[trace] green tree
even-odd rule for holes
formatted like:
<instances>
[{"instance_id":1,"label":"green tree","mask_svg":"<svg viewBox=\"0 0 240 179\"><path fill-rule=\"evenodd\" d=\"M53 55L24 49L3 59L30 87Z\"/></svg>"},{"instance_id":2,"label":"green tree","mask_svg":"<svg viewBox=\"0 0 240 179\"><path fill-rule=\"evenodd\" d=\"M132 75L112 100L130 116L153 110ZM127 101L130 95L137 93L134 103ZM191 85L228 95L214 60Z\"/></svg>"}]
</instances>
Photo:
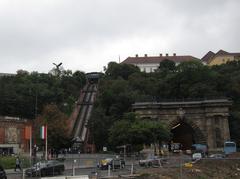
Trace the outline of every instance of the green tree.
<instances>
[{"instance_id":1,"label":"green tree","mask_svg":"<svg viewBox=\"0 0 240 179\"><path fill-rule=\"evenodd\" d=\"M46 105L41 115L37 118L36 125L38 133L40 133L39 131L41 126L43 125L47 125L48 147L50 148L59 149L68 147L70 143L69 125L69 122L67 116L60 111L56 105L50 104L52 105ZM39 136L38 138L39 142L40 142Z\"/></svg>"},{"instance_id":2,"label":"green tree","mask_svg":"<svg viewBox=\"0 0 240 179\"><path fill-rule=\"evenodd\" d=\"M94 107L94 109L91 115L91 118L89 122L90 131L92 132L93 137L97 150L102 150L103 145L104 146L109 148L111 147L108 142L109 130L109 129L112 125L114 120L113 119L111 116L107 116L106 117L104 108L97 106L99 107Z\"/></svg>"},{"instance_id":3,"label":"green tree","mask_svg":"<svg viewBox=\"0 0 240 179\"><path fill-rule=\"evenodd\" d=\"M35 118L35 113L41 113L44 105L52 103L55 103L61 110L67 114L70 114L74 103L79 96L80 89L84 86L86 82L86 78L84 73L78 71L78 72L73 73L69 70L64 71L63 75L59 78L50 74L46 74L35 72L30 73L23 70L19 70L15 76L6 76L0 77L0 102L1 100L0 113L1 115L16 116L31 119Z\"/></svg>"},{"instance_id":4,"label":"green tree","mask_svg":"<svg viewBox=\"0 0 240 179\"><path fill-rule=\"evenodd\" d=\"M159 147L161 143L162 142L167 141L167 143L170 139L170 133L164 125L160 122L147 120L139 119L133 114L129 113L125 118L114 123L110 129L109 136L109 141L111 145L115 147L118 146L127 144L131 144L133 148L134 149L138 151L141 150L144 144L154 144L156 151L156 145L157 143Z\"/></svg>"},{"instance_id":5,"label":"green tree","mask_svg":"<svg viewBox=\"0 0 240 179\"><path fill-rule=\"evenodd\" d=\"M168 142L170 140L171 136L171 134L169 130L167 130L163 123L156 121L148 121L146 125L146 127L149 131L150 135L150 139L153 139L150 141L154 144L155 154L156 152L156 148L157 150L156 144L160 147L162 142Z\"/></svg>"},{"instance_id":6,"label":"green tree","mask_svg":"<svg viewBox=\"0 0 240 179\"><path fill-rule=\"evenodd\" d=\"M140 69L137 67L133 65L127 64L119 64L115 62L110 62L108 65L108 66L105 73L106 75L114 79L119 78L117 77L121 77L126 80L127 80L130 75L134 73L140 72Z\"/></svg>"},{"instance_id":7,"label":"green tree","mask_svg":"<svg viewBox=\"0 0 240 179\"><path fill-rule=\"evenodd\" d=\"M212 71L206 66L197 61L190 61L188 62L184 62L180 64L177 68L177 73L176 73L170 78L169 79L170 89L170 94L176 98L180 99L183 98L201 98L215 96L219 96L219 93L217 92L216 85L214 81L218 79L216 73Z\"/></svg>"},{"instance_id":8,"label":"green tree","mask_svg":"<svg viewBox=\"0 0 240 179\"><path fill-rule=\"evenodd\" d=\"M116 122L115 122L111 128L109 130L109 139L108 139L111 145L115 147L131 143L130 138L130 136L131 122L127 120L121 120Z\"/></svg>"},{"instance_id":9,"label":"green tree","mask_svg":"<svg viewBox=\"0 0 240 179\"><path fill-rule=\"evenodd\" d=\"M163 59L165 60L161 61L159 66L158 71L167 73L168 72L174 72L176 70L176 66L175 62L167 59Z\"/></svg>"}]
</instances>

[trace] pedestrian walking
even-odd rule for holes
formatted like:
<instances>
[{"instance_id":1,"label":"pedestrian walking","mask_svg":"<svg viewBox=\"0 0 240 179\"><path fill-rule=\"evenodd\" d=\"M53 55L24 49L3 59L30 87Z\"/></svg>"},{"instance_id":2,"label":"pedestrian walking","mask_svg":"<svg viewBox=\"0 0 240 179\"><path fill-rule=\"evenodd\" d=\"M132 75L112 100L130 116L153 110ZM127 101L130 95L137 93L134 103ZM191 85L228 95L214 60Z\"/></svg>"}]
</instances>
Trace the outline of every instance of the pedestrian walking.
<instances>
[{"instance_id":1,"label":"pedestrian walking","mask_svg":"<svg viewBox=\"0 0 240 179\"><path fill-rule=\"evenodd\" d=\"M15 164L15 172L18 168L21 172L21 162L19 157L17 156Z\"/></svg>"}]
</instances>

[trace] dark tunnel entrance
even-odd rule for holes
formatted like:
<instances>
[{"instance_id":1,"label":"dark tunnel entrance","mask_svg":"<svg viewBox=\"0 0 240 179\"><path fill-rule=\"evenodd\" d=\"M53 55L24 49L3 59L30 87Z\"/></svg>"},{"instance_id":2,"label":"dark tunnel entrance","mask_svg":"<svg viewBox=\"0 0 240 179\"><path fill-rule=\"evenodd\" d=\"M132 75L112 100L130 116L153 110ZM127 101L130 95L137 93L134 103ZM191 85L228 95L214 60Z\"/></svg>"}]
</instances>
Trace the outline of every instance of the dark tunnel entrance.
<instances>
[{"instance_id":1,"label":"dark tunnel entrance","mask_svg":"<svg viewBox=\"0 0 240 179\"><path fill-rule=\"evenodd\" d=\"M181 143L182 145L182 150L192 149L191 148L192 144L196 143L195 142L194 135L194 131L192 127L186 123L182 122L180 122L178 123L172 127L171 132L173 135L172 141L175 143Z\"/></svg>"}]
</instances>

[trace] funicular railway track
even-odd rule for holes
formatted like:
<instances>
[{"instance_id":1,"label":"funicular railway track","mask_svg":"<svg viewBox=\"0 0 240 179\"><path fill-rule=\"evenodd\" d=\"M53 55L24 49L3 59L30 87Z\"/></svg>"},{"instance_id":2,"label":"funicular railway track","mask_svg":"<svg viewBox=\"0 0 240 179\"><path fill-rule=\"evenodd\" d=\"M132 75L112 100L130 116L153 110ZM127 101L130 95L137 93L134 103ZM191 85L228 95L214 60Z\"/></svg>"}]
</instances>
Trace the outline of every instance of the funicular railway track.
<instances>
[{"instance_id":1,"label":"funicular railway track","mask_svg":"<svg viewBox=\"0 0 240 179\"><path fill-rule=\"evenodd\" d=\"M86 108L82 105L85 103L87 97L86 90L87 92L89 88L89 84L87 84L84 88L82 92L81 93L80 99L77 103L77 107L79 107L79 111L73 127L73 133L72 131L74 138L78 136L79 130L79 126L81 123L81 119L83 119L83 116L82 116L84 113Z\"/></svg>"},{"instance_id":2,"label":"funicular railway track","mask_svg":"<svg viewBox=\"0 0 240 179\"><path fill-rule=\"evenodd\" d=\"M86 95L82 92L85 91L86 91L88 87L88 85L85 85L83 89L83 91L81 91L80 96L77 102L76 101L76 105L74 110L75 116L73 113L72 116L73 116L72 119L72 131L71 129L72 133L71 131L73 137L74 137L79 124L79 119L82 109L81 105L78 104L81 104L84 100L85 102Z\"/></svg>"},{"instance_id":3,"label":"funicular railway track","mask_svg":"<svg viewBox=\"0 0 240 179\"><path fill-rule=\"evenodd\" d=\"M88 127L88 124L91 114L97 93L98 85L98 81L102 74L103 73L96 72L86 73L87 80L88 82L81 91L80 94L79 98L76 104L71 116L70 117L70 130L73 137L73 147L72 145L73 150L77 151L86 152L94 152L95 148L93 141L91 139L91 132Z\"/></svg>"},{"instance_id":4,"label":"funicular railway track","mask_svg":"<svg viewBox=\"0 0 240 179\"><path fill-rule=\"evenodd\" d=\"M74 139L78 137L81 141L82 142L84 142L86 137L88 120L89 120L91 112L93 107L94 99L96 94L97 86L96 84L87 84L82 93L83 96L84 94L83 100L78 102L78 105L80 105L80 111L74 125L73 132Z\"/></svg>"}]
</instances>

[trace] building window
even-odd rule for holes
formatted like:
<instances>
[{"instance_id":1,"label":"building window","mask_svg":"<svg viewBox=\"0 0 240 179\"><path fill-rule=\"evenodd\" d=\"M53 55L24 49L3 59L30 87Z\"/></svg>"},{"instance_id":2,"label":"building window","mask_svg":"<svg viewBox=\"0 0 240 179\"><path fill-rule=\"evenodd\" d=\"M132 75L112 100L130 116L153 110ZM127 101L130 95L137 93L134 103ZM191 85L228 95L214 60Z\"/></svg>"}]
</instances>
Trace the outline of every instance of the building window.
<instances>
[{"instance_id":1,"label":"building window","mask_svg":"<svg viewBox=\"0 0 240 179\"><path fill-rule=\"evenodd\" d=\"M225 59L222 59L223 62L225 62Z\"/></svg>"}]
</instances>

